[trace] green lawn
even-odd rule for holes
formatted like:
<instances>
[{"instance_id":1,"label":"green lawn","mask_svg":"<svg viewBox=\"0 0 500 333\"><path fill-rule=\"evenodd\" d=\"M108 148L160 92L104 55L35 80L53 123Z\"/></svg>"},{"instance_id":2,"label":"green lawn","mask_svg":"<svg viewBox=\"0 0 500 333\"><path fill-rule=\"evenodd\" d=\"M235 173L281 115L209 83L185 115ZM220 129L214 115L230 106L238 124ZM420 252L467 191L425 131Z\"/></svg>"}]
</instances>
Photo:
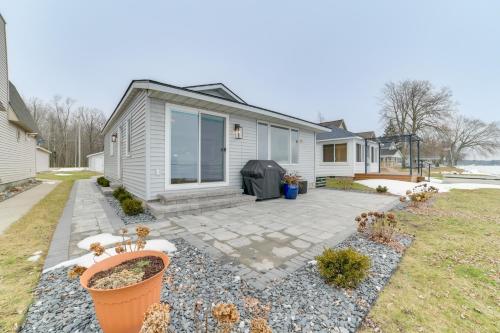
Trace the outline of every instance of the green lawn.
<instances>
[{"instance_id":1,"label":"green lawn","mask_svg":"<svg viewBox=\"0 0 500 333\"><path fill-rule=\"evenodd\" d=\"M449 193L440 194L432 208L416 210L416 213L406 212L398 213L403 230L415 235L415 242L407 251L397 271L370 312L369 319L383 332L500 332L500 295L499 291L500 267L500 198L500 190L486 190L464 191L454 190ZM373 328L364 327L360 332L373 332Z\"/></svg>"},{"instance_id":2,"label":"green lawn","mask_svg":"<svg viewBox=\"0 0 500 333\"><path fill-rule=\"evenodd\" d=\"M10 226L0 237L0 332L15 332L22 321L26 311L33 298L32 294L38 282L43 265L43 260L47 252L53 232L61 215L75 180L88 178L96 174L92 172L71 172L72 176L56 176L52 174L42 174L38 178L57 180L63 180L58 186L19 220ZM43 251L43 258L34 263L26 259L38 250Z\"/></svg>"},{"instance_id":3,"label":"green lawn","mask_svg":"<svg viewBox=\"0 0 500 333\"><path fill-rule=\"evenodd\" d=\"M345 180L342 179L328 178L326 180L326 187L329 188L337 189L341 190L345 190ZM376 192L375 189L371 188L355 182L349 183L348 181L348 186L347 190L351 189L354 190L370 192Z\"/></svg>"}]
</instances>

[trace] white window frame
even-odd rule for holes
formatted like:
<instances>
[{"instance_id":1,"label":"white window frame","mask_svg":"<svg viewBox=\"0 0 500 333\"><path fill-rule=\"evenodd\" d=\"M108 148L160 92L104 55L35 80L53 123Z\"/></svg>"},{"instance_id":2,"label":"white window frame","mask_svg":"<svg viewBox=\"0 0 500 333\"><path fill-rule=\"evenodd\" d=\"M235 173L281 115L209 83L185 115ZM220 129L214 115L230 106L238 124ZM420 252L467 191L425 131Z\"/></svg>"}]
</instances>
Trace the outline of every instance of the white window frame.
<instances>
[{"instance_id":1,"label":"white window frame","mask_svg":"<svg viewBox=\"0 0 500 333\"><path fill-rule=\"evenodd\" d=\"M356 143L355 154L355 159L356 163L361 163L365 162L365 145L361 143ZM361 152L361 161L358 161L357 156L357 148L358 144L361 148L360 150Z\"/></svg>"},{"instance_id":2,"label":"white window frame","mask_svg":"<svg viewBox=\"0 0 500 333\"><path fill-rule=\"evenodd\" d=\"M222 186L229 186L229 161L230 159L229 138L232 133L230 122L229 115L198 108L183 106L169 103L165 103L165 128L166 132L165 139L165 190L180 189L187 189L204 188ZM170 158L171 146L171 133L171 112L172 110L180 112L190 113L194 113L198 114L198 121L200 122L201 113L225 118L225 149L225 174L224 176L225 180L221 182L211 182L205 183L201 182L201 167L198 168L198 180L196 183L176 184L171 184L171 162ZM201 160L201 144L199 144L198 151L198 161L199 167ZM198 131L199 139L200 141L201 126L198 126Z\"/></svg>"},{"instance_id":3,"label":"white window frame","mask_svg":"<svg viewBox=\"0 0 500 333\"><path fill-rule=\"evenodd\" d=\"M259 125L260 124L266 125L267 127L268 134L267 138L268 140L267 144L268 148L268 155L266 159L271 160L272 153L271 148L272 137L271 130L271 126L289 130L288 131L289 147L288 158L288 162L286 163L275 161L282 165L296 165L300 164L300 145L301 131L297 128L270 122L263 121L257 120L256 125L257 130L256 149L256 158L259 159L259 153L258 149L259 145L259 135L258 131L260 130ZM298 135L298 160L296 163L292 163L292 138L291 134L292 130L297 131Z\"/></svg>"},{"instance_id":4,"label":"white window frame","mask_svg":"<svg viewBox=\"0 0 500 333\"><path fill-rule=\"evenodd\" d=\"M322 156L321 161L322 164L334 164L334 163L338 165L347 164L349 161L349 143L347 142L339 142L337 143L326 143L322 144L321 148L321 152ZM336 158L336 146L339 145L343 145L345 144L346 146L346 150L347 154L346 159L345 161L337 161ZM324 161L324 146L327 145L332 145L334 146L333 151L333 161Z\"/></svg>"}]
</instances>

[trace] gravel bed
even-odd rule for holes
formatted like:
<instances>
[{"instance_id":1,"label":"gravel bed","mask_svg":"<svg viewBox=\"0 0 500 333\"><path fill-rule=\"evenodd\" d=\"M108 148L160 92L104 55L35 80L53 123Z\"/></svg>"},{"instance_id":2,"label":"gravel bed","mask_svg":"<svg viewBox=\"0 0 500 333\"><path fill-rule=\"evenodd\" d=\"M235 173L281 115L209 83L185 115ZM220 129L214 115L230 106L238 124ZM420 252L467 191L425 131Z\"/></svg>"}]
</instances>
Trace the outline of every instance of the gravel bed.
<instances>
[{"instance_id":1,"label":"gravel bed","mask_svg":"<svg viewBox=\"0 0 500 333\"><path fill-rule=\"evenodd\" d=\"M146 208L143 213L136 215L126 215L123 211L119 201L111 196L106 198L111 207L115 210L116 214L120 217L124 224L135 224L150 223L158 221Z\"/></svg>"},{"instance_id":2,"label":"gravel bed","mask_svg":"<svg viewBox=\"0 0 500 333\"><path fill-rule=\"evenodd\" d=\"M221 263L215 262L205 254L182 239L173 240L178 249L166 274L173 282L165 284L162 294L162 300L171 304L171 331L176 332L195 332L194 309L197 301L202 302L204 310L198 312L199 322L203 327L204 320L203 315L209 311L211 304L219 302L230 302L236 304L240 311L241 321L236 327L236 332L249 332L249 314L245 311L243 301L245 296L257 297L263 304L270 303L272 308L269 320L274 332L355 332L400 261L402 254L387 246L371 242L358 233L341 242L337 247L352 247L370 256L373 261L369 277L354 290L345 290L326 285L318 274L314 263L309 263L280 281L270 284L265 290L254 290ZM35 301L29 310L21 332L101 332L95 317L90 295L79 285L79 280L68 280L66 268L43 274L37 288ZM412 240L408 238L401 238L400 242L409 247ZM213 332L213 321L209 319L209 332Z\"/></svg>"}]
</instances>

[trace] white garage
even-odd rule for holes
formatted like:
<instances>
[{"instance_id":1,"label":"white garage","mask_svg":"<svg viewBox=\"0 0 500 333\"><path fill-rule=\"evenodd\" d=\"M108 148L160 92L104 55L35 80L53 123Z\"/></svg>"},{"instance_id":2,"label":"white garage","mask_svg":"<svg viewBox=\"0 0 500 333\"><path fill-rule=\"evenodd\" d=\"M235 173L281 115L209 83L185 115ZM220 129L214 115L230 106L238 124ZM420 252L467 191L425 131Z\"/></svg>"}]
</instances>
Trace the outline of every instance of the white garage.
<instances>
[{"instance_id":1,"label":"white garage","mask_svg":"<svg viewBox=\"0 0 500 333\"><path fill-rule=\"evenodd\" d=\"M88 166L89 170L102 173L104 172L104 152L101 152L93 154L87 155L88 162Z\"/></svg>"},{"instance_id":2,"label":"white garage","mask_svg":"<svg viewBox=\"0 0 500 333\"><path fill-rule=\"evenodd\" d=\"M36 161L36 173L49 171L50 165L50 158L51 152L43 147L37 146L36 149L35 159Z\"/></svg>"}]
</instances>

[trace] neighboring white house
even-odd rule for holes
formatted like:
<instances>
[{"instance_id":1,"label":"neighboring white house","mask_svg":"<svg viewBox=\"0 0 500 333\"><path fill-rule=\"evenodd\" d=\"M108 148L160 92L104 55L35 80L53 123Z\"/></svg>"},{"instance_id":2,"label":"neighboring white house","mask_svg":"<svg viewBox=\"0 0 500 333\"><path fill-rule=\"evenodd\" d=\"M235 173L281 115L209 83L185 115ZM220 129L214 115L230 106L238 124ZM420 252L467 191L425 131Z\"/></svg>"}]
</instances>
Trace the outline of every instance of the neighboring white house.
<instances>
[{"instance_id":1,"label":"neighboring white house","mask_svg":"<svg viewBox=\"0 0 500 333\"><path fill-rule=\"evenodd\" d=\"M88 166L89 170L102 173L104 172L104 152L100 152L88 155L87 156L88 162Z\"/></svg>"},{"instance_id":2,"label":"neighboring white house","mask_svg":"<svg viewBox=\"0 0 500 333\"><path fill-rule=\"evenodd\" d=\"M331 128L331 132L322 133L318 134L316 140L316 177L353 177L357 173L371 173L379 171L379 146L377 141L363 138L360 134L353 133L345 129L345 122L341 122L342 126L338 127L339 121L320 123Z\"/></svg>"},{"instance_id":3,"label":"neighboring white house","mask_svg":"<svg viewBox=\"0 0 500 333\"><path fill-rule=\"evenodd\" d=\"M49 171L50 167L50 159L51 151L48 150L40 146L37 146L36 149L35 159L36 161L36 173Z\"/></svg>"},{"instance_id":4,"label":"neighboring white house","mask_svg":"<svg viewBox=\"0 0 500 333\"><path fill-rule=\"evenodd\" d=\"M381 151L381 166L384 167L400 167L402 166L403 156L400 150L395 147L391 147L387 148L382 148Z\"/></svg>"},{"instance_id":5,"label":"neighboring white house","mask_svg":"<svg viewBox=\"0 0 500 333\"><path fill-rule=\"evenodd\" d=\"M16 88L9 80L8 71L6 34L5 21L0 14L0 190L5 187L35 177L36 173L35 156L36 138L38 130L32 116L26 106Z\"/></svg>"},{"instance_id":6,"label":"neighboring white house","mask_svg":"<svg viewBox=\"0 0 500 333\"><path fill-rule=\"evenodd\" d=\"M316 134L331 131L326 127L291 116L248 104L221 83L200 86L180 87L149 80L133 80L104 127L104 175L111 180L122 183L133 195L145 200L155 200L159 194L174 190L226 186L242 186L240 171L247 161L255 159L274 160L287 170L295 171L313 187L315 182L315 156Z\"/></svg>"}]
</instances>

